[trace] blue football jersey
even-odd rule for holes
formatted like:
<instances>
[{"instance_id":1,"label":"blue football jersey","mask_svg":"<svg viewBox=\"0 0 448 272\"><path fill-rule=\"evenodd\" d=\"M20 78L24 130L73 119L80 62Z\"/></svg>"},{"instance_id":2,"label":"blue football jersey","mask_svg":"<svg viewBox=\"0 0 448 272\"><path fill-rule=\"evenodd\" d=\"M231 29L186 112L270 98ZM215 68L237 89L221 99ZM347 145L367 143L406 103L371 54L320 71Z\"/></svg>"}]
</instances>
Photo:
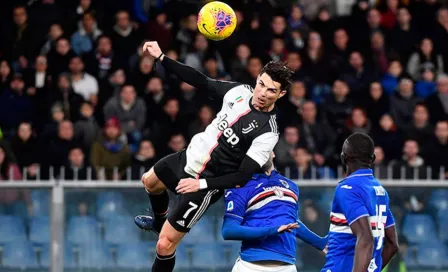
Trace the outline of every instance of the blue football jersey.
<instances>
[{"instance_id":1,"label":"blue football jersey","mask_svg":"<svg viewBox=\"0 0 448 272\"><path fill-rule=\"evenodd\" d=\"M374 249L368 272L377 272L381 271L383 242L385 234L385 229L395 224L389 205L389 197L386 191L374 177L371 169L362 169L355 172L340 182L336 188L330 218L330 223L328 247L328 252L326 258L326 263L321 272L343 272L352 271L357 238L352 232L350 225L358 219L362 217L368 217L371 227L374 239Z\"/></svg>"},{"instance_id":2,"label":"blue football jersey","mask_svg":"<svg viewBox=\"0 0 448 272\"><path fill-rule=\"evenodd\" d=\"M272 171L271 175L257 174L242 188L226 190L225 195L226 211L224 217L231 217L238 220L241 225L251 227L271 227L283 225L296 222L298 219L298 204L299 190L297 185L293 182L279 174L277 171ZM242 260L250 262L256 261L271 260L281 261L286 263L295 264L296 246L296 239L294 233L285 232L281 234L269 236L263 239L257 240L248 240L242 241L242 244L240 256Z\"/></svg>"}]
</instances>

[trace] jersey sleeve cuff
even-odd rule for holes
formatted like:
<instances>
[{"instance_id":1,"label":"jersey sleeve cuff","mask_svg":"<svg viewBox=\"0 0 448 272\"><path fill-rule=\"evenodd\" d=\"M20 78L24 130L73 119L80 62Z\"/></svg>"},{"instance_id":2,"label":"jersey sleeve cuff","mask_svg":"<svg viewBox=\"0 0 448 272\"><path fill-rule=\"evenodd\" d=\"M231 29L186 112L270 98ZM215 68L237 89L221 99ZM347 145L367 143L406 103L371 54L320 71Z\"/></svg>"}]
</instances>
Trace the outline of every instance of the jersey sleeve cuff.
<instances>
[{"instance_id":1,"label":"jersey sleeve cuff","mask_svg":"<svg viewBox=\"0 0 448 272\"><path fill-rule=\"evenodd\" d=\"M200 190L206 189L208 187L206 179L199 179L199 186Z\"/></svg>"},{"instance_id":2,"label":"jersey sleeve cuff","mask_svg":"<svg viewBox=\"0 0 448 272\"><path fill-rule=\"evenodd\" d=\"M393 224L390 224L386 226L385 225L385 229L389 228L390 227L395 226L395 223L391 223Z\"/></svg>"},{"instance_id":3,"label":"jersey sleeve cuff","mask_svg":"<svg viewBox=\"0 0 448 272\"><path fill-rule=\"evenodd\" d=\"M363 217L367 217L370 215L368 214L364 214L362 215L361 215L357 217L348 223L350 226L352 224L359 219Z\"/></svg>"}]
</instances>

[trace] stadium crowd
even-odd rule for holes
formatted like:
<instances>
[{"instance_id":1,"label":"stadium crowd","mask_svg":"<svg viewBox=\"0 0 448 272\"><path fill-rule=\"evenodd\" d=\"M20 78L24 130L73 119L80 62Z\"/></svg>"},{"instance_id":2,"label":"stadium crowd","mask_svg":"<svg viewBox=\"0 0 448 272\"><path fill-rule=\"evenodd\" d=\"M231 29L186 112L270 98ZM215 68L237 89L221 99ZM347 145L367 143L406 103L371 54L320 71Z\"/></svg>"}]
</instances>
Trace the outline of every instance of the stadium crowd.
<instances>
[{"instance_id":1,"label":"stadium crowd","mask_svg":"<svg viewBox=\"0 0 448 272\"><path fill-rule=\"evenodd\" d=\"M238 26L231 38L220 42L210 42L197 32L196 21L197 6L172 1L159 8L151 8L148 17L143 16L145 9L117 1L69 1L41 0L35 1L2 1L2 38L0 44L0 126L2 133L2 178L17 178L25 168L28 178L35 176L39 166L41 178L49 177L49 166L55 167L54 174L58 176L60 166L66 166L65 179L73 176L72 168L79 168L79 178L85 178L88 166L93 166L92 176L107 179L123 179L127 167L134 167L132 177L138 179L141 165L147 169L160 157L185 148L191 136L204 129L212 120L219 104L206 98L205 94L178 79L140 50L144 40L157 40L168 56L186 63L213 78L238 81L253 85L264 63L270 60L284 60L294 72L294 81L288 95L280 102L278 120L283 132L277 148L277 167L282 170L289 166L289 177L311 178L311 168L316 169L315 178L334 175L343 139L352 132L366 132L373 136L377 146L377 166L384 177L389 163L394 165L393 176L411 178L417 172L419 178L447 178L448 171L439 171L440 167L448 168L448 49L448 10L435 0L413 1L402 3L398 0L388 0L373 6L364 0L354 3L350 16L337 16L325 0L313 3L295 4L286 8L274 8L266 1L231 3L237 12Z\"/></svg>"}]
</instances>

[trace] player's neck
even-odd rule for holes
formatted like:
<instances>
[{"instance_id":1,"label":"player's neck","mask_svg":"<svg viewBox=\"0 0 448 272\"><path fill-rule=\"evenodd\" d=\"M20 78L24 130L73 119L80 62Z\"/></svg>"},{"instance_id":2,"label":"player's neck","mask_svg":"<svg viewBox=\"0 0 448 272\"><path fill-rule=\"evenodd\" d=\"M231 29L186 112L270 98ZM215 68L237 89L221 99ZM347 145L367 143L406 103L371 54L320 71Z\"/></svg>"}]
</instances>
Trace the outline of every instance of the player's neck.
<instances>
[{"instance_id":1,"label":"player's neck","mask_svg":"<svg viewBox=\"0 0 448 272\"><path fill-rule=\"evenodd\" d=\"M346 175L348 176L359 170L364 169L370 169L370 167L356 163L352 164L347 165L347 171Z\"/></svg>"},{"instance_id":2,"label":"player's neck","mask_svg":"<svg viewBox=\"0 0 448 272\"><path fill-rule=\"evenodd\" d=\"M272 172L274 169L274 167L272 167L266 171L265 172L266 175L269 176L270 176Z\"/></svg>"}]
</instances>

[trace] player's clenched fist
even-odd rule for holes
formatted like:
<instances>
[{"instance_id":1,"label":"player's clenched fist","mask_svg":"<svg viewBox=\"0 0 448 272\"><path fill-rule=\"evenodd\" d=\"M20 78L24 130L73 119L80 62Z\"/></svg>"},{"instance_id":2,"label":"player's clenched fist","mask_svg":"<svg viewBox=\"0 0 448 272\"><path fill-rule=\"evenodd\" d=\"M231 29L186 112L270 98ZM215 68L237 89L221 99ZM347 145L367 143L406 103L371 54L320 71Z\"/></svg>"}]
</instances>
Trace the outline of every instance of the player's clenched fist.
<instances>
[{"instance_id":1,"label":"player's clenched fist","mask_svg":"<svg viewBox=\"0 0 448 272\"><path fill-rule=\"evenodd\" d=\"M159 56L162 61L163 57L163 55L161 58L162 52L157 42L153 41L149 41L151 42L145 42L143 46L143 52L148 52L151 56L155 58L159 58Z\"/></svg>"}]
</instances>

